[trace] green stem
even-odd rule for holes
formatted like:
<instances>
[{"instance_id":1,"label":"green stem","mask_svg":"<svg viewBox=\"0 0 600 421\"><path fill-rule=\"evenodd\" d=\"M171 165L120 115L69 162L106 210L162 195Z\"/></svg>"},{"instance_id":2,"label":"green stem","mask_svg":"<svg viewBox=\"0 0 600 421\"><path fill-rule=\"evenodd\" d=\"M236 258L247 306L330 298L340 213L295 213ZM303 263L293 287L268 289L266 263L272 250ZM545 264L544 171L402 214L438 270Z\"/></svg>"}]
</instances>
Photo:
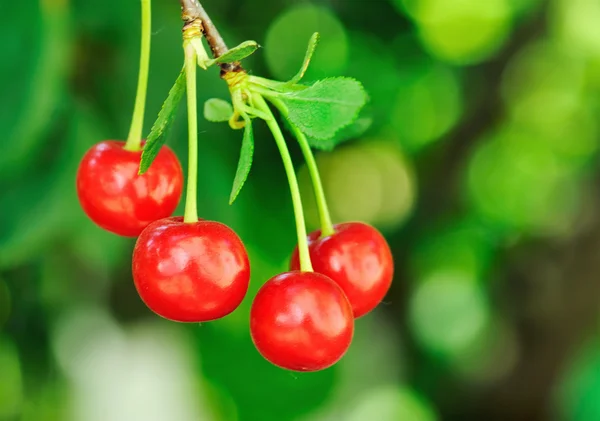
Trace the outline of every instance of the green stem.
<instances>
[{"instance_id":1,"label":"green stem","mask_svg":"<svg viewBox=\"0 0 600 421\"><path fill-rule=\"evenodd\" d=\"M296 176L291 158L282 132L269 107L261 95L256 94L253 98L255 102L255 106L269 116L269 119L265 120L269 128L273 135L281 156L289 183L292 199L297 232L300 267L301 271L308 272L312 272L313 270L310 258L307 240L307 235L300 193Z\"/></svg>"},{"instance_id":2,"label":"green stem","mask_svg":"<svg viewBox=\"0 0 600 421\"><path fill-rule=\"evenodd\" d=\"M191 223L198 222L197 203L197 179L198 151L197 144L198 140L196 82L196 53L191 43L184 43L185 57L185 65L187 90L188 129L189 142L187 186L184 219L184 223Z\"/></svg>"},{"instance_id":3,"label":"green stem","mask_svg":"<svg viewBox=\"0 0 600 421\"><path fill-rule=\"evenodd\" d=\"M149 69L150 55L151 29L151 4L150 0L141 0L141 43L140 64L135 104L130 128L127 140L124 149L132 151L137 151L141 150L142 135L143 127Z\"/></svg>"},{"instance_id":4,"label":"green stem","mask_svg":"<svg viewBox=\"0 0 600 421\"><path fill-rule=\"evenodd\" d=\"M323 186L315 159L305 134L290 121L288 116L289 114L288 110L284 103L276 98L272 97L268 99L273 103L288 122L291 128L293 133L297 139L307 164L308 171L309 171L317 204L321 228L321 237L326 237L334 234L335 230L332 222L325 195Z\"/></svg>"}]
</instances>

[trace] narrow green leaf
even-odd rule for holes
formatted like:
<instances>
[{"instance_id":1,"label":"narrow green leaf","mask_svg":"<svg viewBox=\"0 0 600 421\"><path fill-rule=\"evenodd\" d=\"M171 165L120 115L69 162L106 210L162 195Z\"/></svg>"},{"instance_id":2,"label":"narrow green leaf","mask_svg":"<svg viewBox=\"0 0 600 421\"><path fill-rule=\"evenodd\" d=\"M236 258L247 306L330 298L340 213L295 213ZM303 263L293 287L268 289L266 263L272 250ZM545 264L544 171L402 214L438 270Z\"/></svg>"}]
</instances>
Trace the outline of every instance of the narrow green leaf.
<instances>
[{"instance_id":1,"label":"narrow green leaf","mask_svg":"<svg viewBox=\"0 0 600 421\"><path fill-rule=\"evenodd\" d=\"M252 123L251 119L249 117L245 117L245 125L244 132L238 165L234 180L229 202L230 205L235 201L248 177L251 168L254 149L254 143Z\"/></svg>"},{"instance_id":2,"label":"narrow green leaf","mask_svg":"<svg viewBox=\"0 0 600 421\"><path fill-rule=\"evenodd\" d=\"M362 85L356 79L340 77L321 80L304 90L278 96L280 100L284 102L289 111L289 120L310 137L322 140L331 139L341 129L352 123L357 117L359 112L367 101L367 95Z\"/></svg>"},{"instance_id":3,"label":"narrow green leaf","mask_svg":"<svg viewBox=\"0 0 600 421\"><path fill-rule=\"evenodd\" d=\"M185 71L182 69L178 77L169 92L167 98L164 102L156 120L153 125L144 147L139 168L138 174L143 174L148 170L163 144L165 143L168 132L171 127L177 112L178 106L180 103L186 88Z\"/></svg>"},{"instance_id":4,"label":"narrow green leaf","mask_svg":"<svg viewBox=\"0 0 600 421\"><path fill-rule=\"evenodd\" d=\"M234 111L232 105L227 101L221 99L215 98L211 98L205 102L204 107L204 115L206 120L213 122L227 122L232 116Z\"/></svg>"},{"instance_id":5,"label":"narrow green leaf","mask_svg":"<svg viewBox=\"0 0 600 421\"><path fill-rule=\"evenodd\" d=\"M299 71L288 83L295 84L299 82L304 76L309 66L310 62L318 44L319 40L319 33L315 32L311 37L309 41L308 46L303 63Z\"/></svg>"},{"instance_id":6,"label":"narrow green leaf","mask_svg":"<svg viewBox=\"0 0 600 421\"><path fill-rule=\"evenodd\" d=\"M259 44L254 41L246 41L231 49L227 52L216 59L210 60L207 62L207 66L214 64L230 63L234 62L239 61L249 56L255 52L259 48Z\"/></svg>"},{"instance_id":7,"label":"narrow green leaf","mask_svg":"<svg viewBox=\"0 0 600 421\"><path fill-rule=\"evenodd\" d=\"M338 145L347 141L355 139L364 134L370 127L373 121L371 117L365 117L360 117L351 124L337 132L334 137L325 140L321 139L316 139L309 136L307 138L309 145L314 148L327 151L331 151Z\"/></svg>"}]
</instances>

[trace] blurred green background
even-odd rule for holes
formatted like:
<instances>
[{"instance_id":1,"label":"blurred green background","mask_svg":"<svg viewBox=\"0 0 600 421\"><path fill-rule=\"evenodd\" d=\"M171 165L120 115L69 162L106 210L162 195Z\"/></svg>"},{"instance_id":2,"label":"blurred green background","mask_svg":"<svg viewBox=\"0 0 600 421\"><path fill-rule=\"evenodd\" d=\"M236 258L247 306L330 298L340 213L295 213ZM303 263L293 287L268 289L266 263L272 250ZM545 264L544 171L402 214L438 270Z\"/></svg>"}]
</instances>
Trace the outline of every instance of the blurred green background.
<instances>
[{"instance_id":1,"label":"blurred green background","mask_svg":"<svg viewBox=\"0 0 600 421\"><path fill-rule=\"evenodd\" d=\"M253 296L264 280L284 270L295 242L292 212L285 176L274 144L264 127L257 127L255 163L248 183L234 206L227 205L242 136L225 125L200 121L199 211L202 217L219 220L233 227L247 244L252 264L252 288L242 306L227 319L200 325L180 325L157 318L140 302L131 280L130 261L134 241L102 232L83 215L75 196L74 177L80 157L96 141L126 138L133 105L139 60L139 2L135 0L3 0L0 5L0 236L0 420L53 421L495 421L600 421L600 106L600 2L596 0L334 0L204 0L204 4L230 45L254 38L264 47L245 64L255 74L280 79L292 76L300 64L309 35L318 30L323 37L307 79L346 74L361 79L372 97L367 111L375 121L364 136L318 158L335 221L359 219L377 225L387 236L395 254L396 276L388 297L376 311L357 321L355 340L345 359L331 369L311 374L290 373L271 366L253 349L248 330L248 311ZM154 0L150 81L145 130L146 134L182 64L179 6L175 0ZM215 69L199 74L199 99L227 98L227 89ZM300 173L309 228L317 227L312 193L297 146L289 142ZM169 142L186 166L186 124L183 105Z\"/></svg>"}]
</instances>

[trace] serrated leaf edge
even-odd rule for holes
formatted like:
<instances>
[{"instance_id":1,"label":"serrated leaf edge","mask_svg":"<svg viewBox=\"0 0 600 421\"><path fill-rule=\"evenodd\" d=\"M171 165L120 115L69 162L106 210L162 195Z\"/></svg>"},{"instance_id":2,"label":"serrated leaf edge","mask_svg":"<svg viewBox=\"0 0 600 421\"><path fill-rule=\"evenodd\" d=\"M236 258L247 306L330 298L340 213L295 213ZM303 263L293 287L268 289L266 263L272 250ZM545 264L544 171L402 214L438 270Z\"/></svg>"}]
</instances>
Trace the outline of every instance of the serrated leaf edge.
<instances>
[{"instance_id":1,"label":"serrated leaf edge","mask_svg":"<svg viewBox=\"0 0 600 421\"><path fill-rule=\"evenodd\" d=\"M338 145L345 142L351 138L337 142L333 141L337 134L346 128L350 126L360 119L360 110L358 113L359 115L355 117L353 121L347 125L342 127L336 131L334 135L326 139L320 139L313 137L307 135L307 141L311 147L319 150L326 151L331 151L335 149ZM331 140L332 142L331 146L325 147L321 144L314 143L315 140L320 141L327 141ZM357 137L363 134L371 127L372 123L372 118L369 118L370 122L367 127L362 131L360 133Z\"/></svg>"},{"instance_id":2,"label":"serrated leaf edge","mask_svg":"<svg viewBox=\"0 0 600 421\"><path fill-rule=\"evenodd\" d=\"M355 82L359 84L361 90L365 97L365 99L359 107L348 123L338 127L332 134L331 136L325 137L316 136L308 131L298 127L304 134L317 140L329 140L335 137L336 134L341 130L347 127L357 120L359 113L370 100L368 93L361 82L355 78L351 77L341 76L339 77L329 77L322 79L318 80L308 87L309 89L317 84L330 80L337 80L341 79L350 80ZM305 91L298 91L296 92L286 93L279 96L284 100L295 95ZM342 102L336 102L339 104L345 104ZM311 101L314 102L325 102L323 101Z\"/></svg>"}]
</instances>

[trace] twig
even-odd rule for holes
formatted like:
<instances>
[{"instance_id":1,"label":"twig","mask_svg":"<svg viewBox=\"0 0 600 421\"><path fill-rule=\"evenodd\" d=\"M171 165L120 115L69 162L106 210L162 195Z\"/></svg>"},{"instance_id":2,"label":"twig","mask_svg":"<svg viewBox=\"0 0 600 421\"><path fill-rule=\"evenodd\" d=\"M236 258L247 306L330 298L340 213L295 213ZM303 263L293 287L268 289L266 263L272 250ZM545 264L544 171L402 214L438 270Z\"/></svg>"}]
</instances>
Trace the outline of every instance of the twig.
<instances>
[{"instance_id":1,"label":"twig","mask_svg":"<svg viewBox=\"0 0 600 421\"><path fill-rule=\"evenodd\" d=\"M202 24L202 31L211 49L214 58L217 58L226 53L229 49L216 27L203 7L198 0L180 0L182 11L182 19L184 23L184 29L198 21ZM226 63L220 64L221 70L221 75L231 72L243 70L239 62L233 63Z\"/></svg>"}]
</instances>

